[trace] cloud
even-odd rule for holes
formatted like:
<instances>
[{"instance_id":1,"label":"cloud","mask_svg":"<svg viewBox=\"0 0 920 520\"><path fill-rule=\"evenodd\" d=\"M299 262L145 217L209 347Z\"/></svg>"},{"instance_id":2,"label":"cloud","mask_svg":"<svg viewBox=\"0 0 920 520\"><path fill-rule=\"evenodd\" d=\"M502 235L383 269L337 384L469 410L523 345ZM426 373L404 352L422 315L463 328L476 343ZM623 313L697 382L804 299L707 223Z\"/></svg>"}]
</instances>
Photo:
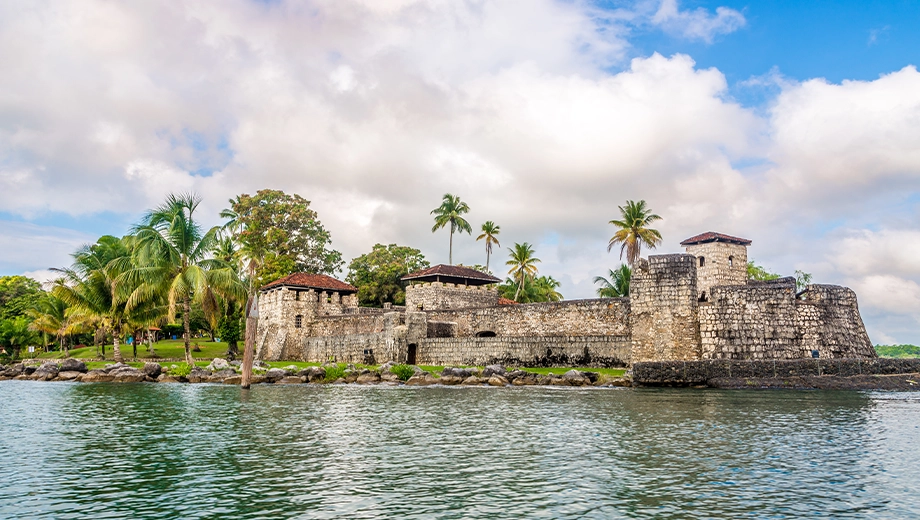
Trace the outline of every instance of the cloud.
<instances>
[{"instance_id":1,"label":"cloud","mask_svg":"<svg viewBox=\"0 0 920 520\"><path fill-rule=\"evenodd\" d=\"M675 1L656 2L650 10L603 11L588 3L541 0L491 2L330 0L311 3L230 1L219 4L188 2L125 4L71 0L43 9L0 3L0 147L0 208L25 219L58 215L139 214L173 191L195 190L205 198L198 214L211 226L230 197L268 187L298 193L309 199L347 260L370 250L374 243L401 243L420 248L433 263L447 260L447 232L431 233L430 211L448 191L470 203L473 227L489 219L502 226L501 244L491 262L501 277L504 248L525 240L536 245L542 272L561 280L566 298L589 297L595 292L591 279L620 263L616 253L605 252L618 206L628 199L645 199L658 214L665 241L657 252L680 252L679 240L709 229L754 239L750 255L774 271L809 270L818 282L854 285L871 326L905 342L920 331L905 305L887 305L880 296L900 279L900 304L911 304L916 272L920 169L920 74L911 66L871 81L832 83L819 79L800 82L770 77L769 110L743 107L730 98L726 77L716 68L701 68L687 55L629 57L628 29L653 17L662 29L707 42L745 24L737 10L681 10ZM73 247L96 238L58 228L3 227L0 238L11 251L1 268L11 274L67 264ZM469 264L485 262L484 244L464 234L454 239L454 259ZM106 232L119 235L128 231L120 225Z\"/></svg>"},{"instance_id":2,"label":"cloud","mask_svg":"<svg viewBox=\"0 0 920 520\"><path fill-rule=\"evenodd\" d=\"M676 34L691 40L701 40L711 44L716 36L731 33L745 26L747 21L741 12L727 7L717 7L715 15L711 15L707 10L701 7L694 10L680 10L677 0L662 0L658 9L651 18L651 23L671 33Z\"/></svg>"}]
</instances>

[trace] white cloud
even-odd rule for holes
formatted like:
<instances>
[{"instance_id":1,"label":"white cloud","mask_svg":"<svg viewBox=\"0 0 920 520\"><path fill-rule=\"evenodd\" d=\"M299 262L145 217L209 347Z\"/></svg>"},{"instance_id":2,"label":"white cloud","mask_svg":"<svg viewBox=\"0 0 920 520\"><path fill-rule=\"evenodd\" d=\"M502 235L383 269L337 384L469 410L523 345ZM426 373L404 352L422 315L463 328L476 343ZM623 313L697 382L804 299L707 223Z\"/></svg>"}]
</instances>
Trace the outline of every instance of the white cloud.
<instances>
[{"instance_id":1,"label":"white cloud","mask_svg":"<svg viewBox=\"0 0 920 520\"><path fill-rule=\"evenodd\" d=\"M727 7L717 7L715 15L711 15L705 8L699 8L692 10L680 10L677 0L662 0L658 9L651 19L652 24L660 26L667 31L677 34L692 40L700 40L711 43L716 36L733 32L745 26L747 21L741 12Z\"/></svg>"},{"instance_id":2,"label":"white cloud","mask_svg":"<svg viewBox=\"0 0 920 520\"><path fill-rule=\"evenodd\" d=\"M491 261L501 276L504 248L523 241L535 243L543 272L561 280L567 298L592 296L591 278L618 264L616 253L606 253L612 219L625 199L644 199L664 218L662 252L680 251L679 240L708 229L753 238L752 257L785 275L800 267L814 272L817 282L854 284L875 330L882 330L881 314L908 316L906 306L886 304L879 296L901 279L900 303L910 304L917 275L917 195L920 171L920 74L911 66L869 82L772 81L778 95L765 114L733 103L720 70L698 68L689 55L651 56L627 61L627 24L653 23L684 37L708 41L744 25L743 14L729 9L682 11L676 1L656 2L652 8L604 12L586 3L543 0L456 2L445 0L323 0L304 7L289 2L186 2L121 4L73 0L27 10L14 3L0 3L0 177L0 209L30 218L51 212L91 216L102 211L136 214L160 202L169 191L195 190L205 197L200 214L210 226L231 196L267 187L295 192L310 200L347 260L370 249L375 242L396 242L421 248L434 263L447 259L447 233L432 234L429 212L448 191L470 203L472 225L491 219L502 226L502 248ZM68 263L74 238L56 230L37 243L21 231L3 229L5 272L25 272ZM484 263L483 245L465 235L455 237L455 260ZM903 341L920 332L916 324L889 333Z\"/></svg>"}]
</instances>

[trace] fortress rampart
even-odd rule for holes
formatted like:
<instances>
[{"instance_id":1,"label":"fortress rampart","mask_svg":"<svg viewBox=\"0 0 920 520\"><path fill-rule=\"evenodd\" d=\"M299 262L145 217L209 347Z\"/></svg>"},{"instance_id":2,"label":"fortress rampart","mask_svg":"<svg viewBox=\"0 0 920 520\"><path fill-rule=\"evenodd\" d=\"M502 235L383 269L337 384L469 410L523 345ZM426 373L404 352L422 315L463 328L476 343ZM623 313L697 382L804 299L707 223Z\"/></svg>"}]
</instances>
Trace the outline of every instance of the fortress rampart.
<instances>
[{"instance_id":1,"label":"fortress rampart","mask_svg":"<svg viewBox=\"0 0 920 520\"><path fill-rule=\"evenodd\" d=\"M807 359L866 359L876 357L860 317L855 293L846 287L811 284L798 293L793 277L758 283L746 280L747 240L709 232L688 240L687 253L651 256L634 267L629 298L603 298L546 303L501 305L494 286L439 282L417 283L407 287L406 308L365 309L357 307L356 289L345 284L353 293L275 288L261 292L257 355L260 359L346 362L393 361L412 364L480 365L496 362L520 366L613 366L647 362L686 362L704 360L738 360L765 361ZM458 267L437 265L432 272L455 280L463 274ZM469 280L483 284L482 272Z\"/></svg>"}]
</instances>

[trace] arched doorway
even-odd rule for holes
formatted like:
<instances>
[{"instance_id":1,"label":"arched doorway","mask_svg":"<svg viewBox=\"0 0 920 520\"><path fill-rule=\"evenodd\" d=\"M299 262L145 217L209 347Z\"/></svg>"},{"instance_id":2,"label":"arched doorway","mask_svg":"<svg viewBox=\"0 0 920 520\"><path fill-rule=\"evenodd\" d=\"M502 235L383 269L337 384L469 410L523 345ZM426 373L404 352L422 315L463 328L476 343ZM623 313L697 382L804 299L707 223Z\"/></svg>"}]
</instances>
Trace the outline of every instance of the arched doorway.
<instances>
[{"instance_id":1,"label":"arched doorway","mask_svg":"<svg viewBox=\"0 0 920 520\"><path fill-rule=\"evenodd\" d=\"M476 333L475 336L478 337L495 337L497 336L495 332L486 330L485 331L481 331Z\"/></svg>"}]
</instances>

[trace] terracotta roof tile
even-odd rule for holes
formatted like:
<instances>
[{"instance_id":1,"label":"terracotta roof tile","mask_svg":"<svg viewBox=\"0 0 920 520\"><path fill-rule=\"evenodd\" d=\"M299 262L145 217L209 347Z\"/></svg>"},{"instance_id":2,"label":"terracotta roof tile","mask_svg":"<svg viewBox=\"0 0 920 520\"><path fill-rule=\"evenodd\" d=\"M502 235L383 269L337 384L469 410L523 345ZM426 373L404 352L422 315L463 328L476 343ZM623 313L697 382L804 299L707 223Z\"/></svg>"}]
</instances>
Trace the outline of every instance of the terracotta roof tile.
<instances>
[{"instance_id":1,"label":"terracotta roof tile","mask_svg":"<svg viewBox=\"0 0 920 520\"><path fill-rule=\"evenodd\" d=\"M750 240L710 231L687 239L679 244L685 246L689 245L713 242L724 242L747 246L753 242Z\"/></svg>"},{"instance_id":2,"label":"terracotta roof tile","mask_svg":"<svg viewBox=\"0 0 920 520\"><path fill-rule=\"evenodd\" d=\"M345 293L355 293L358 289L351 285L326 275L305 273L295 273L274 281L262 287L261 290L265 290L283 286L315 289Z\"/></svg>"},{"instance_id":3,"label":"terracotta roof tile","mask_svg":"<svg viewBox=\"0 0 920 520\"><path fill-rule=\"evenodd\" d=\"M402 277L402 280L423 280L427 278L433 279L438 277L451 278L456 278L487 283L500 283L501 280L493 276L466 267L451 265L440 264L429 268L415 272Z\"/></svg>"},{"instance_id":4,"label":"terracotta roof tile","mask_svg":"<svg viewBox=\"0 0 920 520\"><path fill-rule=\"evenodd\" d=\"M515 305L519 303L514 300L509 299L502 297L500 297L498 301L499 306L500 305Z\"/></svg>"}]
</instances>

